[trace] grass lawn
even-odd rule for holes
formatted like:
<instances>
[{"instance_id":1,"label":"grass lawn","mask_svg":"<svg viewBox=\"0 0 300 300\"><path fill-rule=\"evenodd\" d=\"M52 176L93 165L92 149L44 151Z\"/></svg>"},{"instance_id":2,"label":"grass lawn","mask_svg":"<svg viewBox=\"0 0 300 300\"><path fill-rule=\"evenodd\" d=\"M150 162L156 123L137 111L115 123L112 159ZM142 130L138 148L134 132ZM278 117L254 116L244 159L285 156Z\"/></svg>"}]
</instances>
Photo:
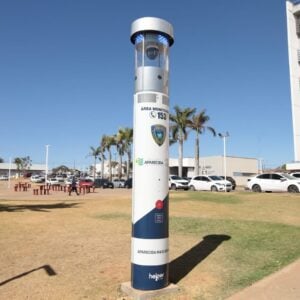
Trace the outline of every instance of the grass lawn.
<instances>
[{"instance_id":1,"label":"grass lawn","mask_svg":"<svg viewBox=\"0 0 300 300\"><path fill-rule=\"evenodd\" d=\"M34 198L28 194L24 197L19 193L11 193L7 195L0 188L0 247L1 251L0 270L0 299L128 299L120 292L120 284L130 279L131 191L120 189L99 191L89 195L68 197L62 194ZM170 277L180 288L180 292L165 299L224 299L239 290L272 273L300 257L300 195L241 192L222 193L171 191L170 196Z\"/></svg>"},{"instance_id":2,"label":"grass lawn","mask_svg":"<svg viewBox=\"0 0 300 300\"><path fill-rule=\"evenodd\" d=\"M170 236L179 235L196 239L200 242L187 251L181 262L175 262L175 267L170 270L178 273L183 268L188 269L179 276L174 273L175 278L185 282L189 289L195 289L194 299L223 299L235 292L276 271L300 257L300 195L278 194L256 194L248 192L223 193L176 192L171 195L171 206L174 217L170 219ZM199 277L205 281L205 273L209 273L208 278L212 278L207 286L199 281L199 286L195 287L190 286L189 282L185 279L195 267ZM179 207L184 207L184 211L179 212Z\"/></svg>"}]
</instances>

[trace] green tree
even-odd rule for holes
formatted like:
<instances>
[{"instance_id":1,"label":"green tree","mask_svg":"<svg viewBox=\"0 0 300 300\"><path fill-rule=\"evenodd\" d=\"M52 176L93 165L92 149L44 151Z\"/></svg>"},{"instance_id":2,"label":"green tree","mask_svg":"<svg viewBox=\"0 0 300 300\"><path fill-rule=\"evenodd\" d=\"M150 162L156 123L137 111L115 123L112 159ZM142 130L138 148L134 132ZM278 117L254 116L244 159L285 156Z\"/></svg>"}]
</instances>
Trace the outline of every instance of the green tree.
<instances>
[{"instance_id":1,"label":"green tree","mask_svg":"<svg viewBox=\"0 0 300 300\"><path fill-rule=\"evenodd\" d=\"M100 154L101 148L100 150L100 146L95 148L92 146L90 146L90 151L89 156L92 156L94 158L93 173L93 178L95 181L96 169L96 161Z\"/></svg>"},{"instance_id":2,"label":"green tree","mask_svg":"<svg viewBox=\"0 0 300 300\"><path fill-rule=\"evenodd\" d=\"M52 173L56 174L70 172L71 170L71 169L64 165L61 165L52 169Z\"/></svg>"},{"instance_id":3,"label":"green tree","mask_svg":"<svg viewBox=\"0 0 300 300\"><path fill-rule=\"evenodd\" d=\"M112 158L111 151L111 147L115 145L115 140L114 136L110 136L104 135L103 138L104 138L104 142L105 148L108 152L108 156L109 170L109 179L111 182L112 178L112 162L111 164Z\"/></svg>"},{"instance_id":4,"label":"green tree","mask_svg":"<svg viewBox=\"0 0 300 300\"><path fill-rule=\"evenodd\" d=\"M22 158L18 157L14 159L14 163L15 163L17 168L18 176L20 176L20 173L26 171L24 170L29 170L32 164L32 161L29 156L27 156Z\"/></svg>"},{"instance_id":5,"label":"green tree","mask_svg":"<svg viewBox=\"0 0 300 300\"><path fill-rule=\"evenodd\" d=\"M127 153L127 160L126 175L127 179L129 178L130 174L131 159L131 155L132 151L131 152L131 147L133 140L133 129L131 128L126 127L124 128L120 128L117 135L119 136L119 138L122 142L122 148L123 154Z\"/></svg>"},{"instance_id":6,"label":"green tree","mask_svg":"<svg viewBox=\"0 0 300 300\"><path fill-rule=\"evenodd\" d=\"M15 157L13 161L14 163L15 164L16 164L17 173L18 177L20 176L20 172L22 167L22 159L20 157L16 157L16 159Z\"/></svg>"},{"instance_id":7,"label":"green tree","mask_svg":"<svg viewBox=\"0 0 300 300\"><path fill-rule=\"evenodd\" d=\"M0 157L0 163L4 163L4 159Z\"/></svg>"},{"instance_id":8,"label":"green tree","mask_svg":"<svg viewBox=\"0 0 300 300\"><path fill-rule=\"evenodd\" d=\"M101 162L101 177L104 178L104 166L105 158L106 142L106 137L107 136L103 135L100 141L99 152L99 159Z\"/></svg>"},{"instance_id":9,"label":"green tree","mask_svg":"<svg viewBox=\"0 0 300 300\"><path fill-rule=\"evenodd\" d=\"M22 164L23 170L21 171L29 170L32 164L32 159L31 161L30 156L25 156L27 157L23 157L22 160Z\"/></svg>"},{"instance_id":10,"label":"green tree","mask_svg":"<svg viewBox=\"0 0 300 300\"><path fill-rule=\"evenodd\" d=\"M119 129L118 133L114 136L115 140L115 144L117 151L119 159L118 166L118 175L119 179L122 178L122 158L125 152L124 150L125 148L124 142L124 138L123 133L121 129Z\"/></svg>"},{"instance_id":11,"label":"green tree","mask_svg":"<svg viewBox=\"0 0 300 300\"><path fill-rule=\"evenodd\" d=\"M186 140L188 135L188 131L187 130L188 126L191 122L190 118L193 116L196 110L195 108L180 108L179 106L175 106L174 109L175 113L174 114L170 114L170 120L171 122L170 127L171 143L178 142L178 174L181 178L182 176L183 154L183 144L185 140Z\"/></svg>"},{"instance_id":12,"label":"green tree","mask_svg":"<svg viewBox=\"0 0 300 300\"><path fill-rule=\"evenodd\" d=\"M196 132L195 145L195 149L194 172L194 176L200 175L199 174L199 166L200 138L200 134L203 134L206 130L210 131L213 135L214 136L216 136L216 132L214 128L211 127L206 125L206 124L210 119L208 115L206 115L206 110L204 109L197 114L193 115L191 121L186 125Z\"/></svg>"}]
</instances>

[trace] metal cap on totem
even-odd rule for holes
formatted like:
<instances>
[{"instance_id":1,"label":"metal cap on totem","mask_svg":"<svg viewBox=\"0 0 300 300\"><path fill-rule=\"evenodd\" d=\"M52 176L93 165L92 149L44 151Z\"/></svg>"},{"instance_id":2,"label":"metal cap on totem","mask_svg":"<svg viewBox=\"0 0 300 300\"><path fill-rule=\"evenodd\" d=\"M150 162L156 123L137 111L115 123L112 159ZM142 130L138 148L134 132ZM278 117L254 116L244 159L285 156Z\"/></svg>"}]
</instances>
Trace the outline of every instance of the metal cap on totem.
<instances>
[{"instance_id":1,"label":"metal cap on totem","mask_svg":"<svg viewBox=\"0 0 300 300\"><path fill-rule=\"evenodd\" d=\"M132 23L131 30L131 41L134 45L135 43L135 39L138 34L146 32L150 33L153 32L159 33L166 37L167 38L169 42L169 47L170 45L171 47L174 42L174 38L173 29L172 25L168 22L162 19L154 17L144 17L136 20Z\"/></svg>"}]
</instances>

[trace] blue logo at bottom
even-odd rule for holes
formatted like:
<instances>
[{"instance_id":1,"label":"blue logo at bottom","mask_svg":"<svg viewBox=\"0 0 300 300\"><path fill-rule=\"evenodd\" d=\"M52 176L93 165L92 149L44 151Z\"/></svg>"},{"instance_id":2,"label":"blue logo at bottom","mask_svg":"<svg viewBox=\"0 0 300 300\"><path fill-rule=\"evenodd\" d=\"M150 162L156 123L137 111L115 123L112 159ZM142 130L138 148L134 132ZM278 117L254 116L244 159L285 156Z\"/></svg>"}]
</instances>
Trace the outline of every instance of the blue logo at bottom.
<instances>
[{"instance_id":1,"label":"blue logo at bottom","mask_svg":"<svg viewBox=\"0 0 300 300\"><path fill-rule=\"evenodd\" d=\"M132 287L136 289L143 290L153 290L165 288L169 283L169 266L168 264L156 266L144 266L132 264L132 274L131 279Z\"/></svg>"}]
</instances>

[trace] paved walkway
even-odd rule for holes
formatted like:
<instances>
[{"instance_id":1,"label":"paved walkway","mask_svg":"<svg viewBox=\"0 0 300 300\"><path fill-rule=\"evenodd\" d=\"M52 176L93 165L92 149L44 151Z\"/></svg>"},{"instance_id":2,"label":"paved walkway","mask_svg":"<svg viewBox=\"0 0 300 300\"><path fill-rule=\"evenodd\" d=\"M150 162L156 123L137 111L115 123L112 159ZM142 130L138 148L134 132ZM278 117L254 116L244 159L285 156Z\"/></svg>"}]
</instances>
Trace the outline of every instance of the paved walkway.
<instances>
[{"instance_id":1,"label":"paved walkway","mask_svg":"<svg viewBox=\"0 0 300 300\"><path fill-rule=\"evenodd\" d=\"M266 277L249 287L248 287L227 299L228 300L300 300L300 258L297 261L291 264L279 271L271 275Z\"/></svg>"}]
</instances>

